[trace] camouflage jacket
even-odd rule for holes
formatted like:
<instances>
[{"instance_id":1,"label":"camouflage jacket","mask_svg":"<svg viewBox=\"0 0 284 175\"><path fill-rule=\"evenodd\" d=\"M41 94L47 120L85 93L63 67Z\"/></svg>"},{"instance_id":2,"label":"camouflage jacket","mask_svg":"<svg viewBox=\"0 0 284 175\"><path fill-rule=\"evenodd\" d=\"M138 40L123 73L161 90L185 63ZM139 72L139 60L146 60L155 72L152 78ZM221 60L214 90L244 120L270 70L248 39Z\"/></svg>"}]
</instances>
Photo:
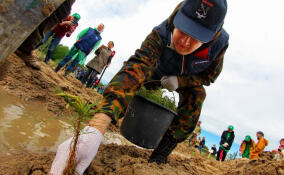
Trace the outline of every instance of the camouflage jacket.
<instances>
[{"instance_id":1,"label":"camouflage jacket","mask_svg":"<svg viewBox=\"0 0 284 175\"><path fill-rule=\"evenodd\" d=\"M161 36L155 28L146 38L142 44L140 49L136 50L135 54L131 56L127 63L115 76L106 88L104 92L104 97L102 102L98 109L98 113L104 113L111 117L115 123L117 120L123 113L127 107L129 101L131 100L135 93L143 83L152 79L153 79L153 74L158 61L163 53L164 48L166 47ZM208 66L205 70L197 74L180 75L178 76L179 88L187 88L204 85L209 85L215 81L222 70L223 64L223 60L225 52L228 46L228 42L225 45L217 55ZM168 19L169 26L173 29L172 20L179 9L179 5ZM216 36L210 43L206 44L208 48L209 47L214 45L215 41L220 37L221 30ZM171 66L170 64L167 66Z\"/></svg>"}]
</instances>

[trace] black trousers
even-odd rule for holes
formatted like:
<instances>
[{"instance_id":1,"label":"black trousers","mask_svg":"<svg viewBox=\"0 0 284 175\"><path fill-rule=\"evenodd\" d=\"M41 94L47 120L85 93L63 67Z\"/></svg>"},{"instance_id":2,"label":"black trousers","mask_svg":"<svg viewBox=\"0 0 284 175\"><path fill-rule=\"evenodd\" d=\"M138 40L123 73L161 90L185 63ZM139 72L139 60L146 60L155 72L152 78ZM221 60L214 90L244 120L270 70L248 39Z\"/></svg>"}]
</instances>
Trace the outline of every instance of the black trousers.
<instances>
[{"instance_id":1,"label":"black trousers","mask_svg":"<svg viewBox=\"0 0 284 175\"><path fill-rule=\"evenodd\" d=\"M227 152L220 147L217 153L217 157L216 160L219 161L220 161L221 158L221 161L224 161L227 155Z\"/></svg>"},{"instance_id":2,"label":"black trousers","mask_svg":"<svg viewBox=\"0 0 284 175\"><path fill-rule=\"evenodd\" d=\"M93 81L99 73L95 70L89 67L88 68L88 69L85 74L85 75L82 79L82 81L81 79L82 84L86 84L87 89L88 88L91 88L93 84Z\"/></svg>"}]
</instances>

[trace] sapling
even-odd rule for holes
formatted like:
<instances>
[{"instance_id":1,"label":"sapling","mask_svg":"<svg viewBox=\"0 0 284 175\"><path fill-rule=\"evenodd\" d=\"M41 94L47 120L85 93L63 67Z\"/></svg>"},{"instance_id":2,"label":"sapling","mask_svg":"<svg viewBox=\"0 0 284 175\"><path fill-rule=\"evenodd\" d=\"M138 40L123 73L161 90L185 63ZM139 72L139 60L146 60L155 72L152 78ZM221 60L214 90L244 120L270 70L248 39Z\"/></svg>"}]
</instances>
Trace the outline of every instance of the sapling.
<instances>
[{"instance_id":1,"label":"sapling","mask_svg":"<svg viewBox=\"0 0 284 175\"><path fill-rule=\"evenodd\" d=\"M88 102L84 103L82 99L79 97L65 93L59 93L55 95L62 96L63 96L65 100L67 103L66 108L68 109L71 105L76 113L75 117L73 121L74 122L72 126L73 126L74 136L70 146L70 152L66 168L64 170L63 174L66 175L72 175L76 174L75 170L76 166L76 147L78 143L78 139L80 135L81 134L85 134L80 132L83 127L87 122L89 120L93 117L96 110L92 109L96 106L97 103L90 104L90 102Z\"/></svg>"}]
</instances>

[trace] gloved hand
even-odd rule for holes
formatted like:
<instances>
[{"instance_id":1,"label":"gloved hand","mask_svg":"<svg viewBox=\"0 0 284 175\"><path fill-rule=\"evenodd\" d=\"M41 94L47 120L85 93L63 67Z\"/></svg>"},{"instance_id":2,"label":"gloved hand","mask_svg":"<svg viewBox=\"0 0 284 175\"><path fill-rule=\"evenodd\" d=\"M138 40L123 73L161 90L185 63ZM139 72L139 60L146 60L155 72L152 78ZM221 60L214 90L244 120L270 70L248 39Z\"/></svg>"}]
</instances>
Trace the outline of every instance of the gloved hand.
<instances>
[{"instance_id":1,"label":"gloved hand","mask_svg":"<svg viewBox=\"0 0 284 175\"><path fill-rule=\"evenodd\" d=\"M229 146L229 145L227 142L222 145L225 147Z\"/></svg>"},{"instance_id":2,"label":"gloved hand","mask_svg":"<svg viewBox=\"0 0 284 175\"><path fill-rule=\"evenodd\" d=\"M87 126L82 130L82 134L79 137L77 146L76 157L77 164L76 171L78 174L83 175L84 172L96 155L98 150L99 146L103 139L103 135L96 128L88 126ZM70 145L72 141L72 137L61 144L58 148L55 159L54 160L50 171L50 175L62 175L65 168L66 168L68 159L69 157L70 149Z\"/></svg>"},{"instance_id":3,"label":"gloved hand","mask_svg":"<svg viewBox=\"0 0 284 175\"><path fill-rule=\"evenodd\" d=\"M163 76L161 80L161 82L162 86L171 92L176 90L178 87L178 80L177 76Z\"/></svg>"}]
</instances>

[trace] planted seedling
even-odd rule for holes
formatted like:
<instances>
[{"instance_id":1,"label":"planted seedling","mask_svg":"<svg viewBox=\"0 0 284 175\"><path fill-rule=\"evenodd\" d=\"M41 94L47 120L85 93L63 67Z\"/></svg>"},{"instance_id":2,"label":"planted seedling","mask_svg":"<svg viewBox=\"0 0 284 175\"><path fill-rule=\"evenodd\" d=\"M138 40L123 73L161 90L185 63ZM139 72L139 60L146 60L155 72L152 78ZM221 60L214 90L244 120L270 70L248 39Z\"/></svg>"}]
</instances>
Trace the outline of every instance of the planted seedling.
<instances>
[{"instance_id":1,"label":"planted seedling","mask_svg":"<svg viewBox=\"0 0 284 175\"><path fill-rule=\"evenodd\" d=\"M97 103L90 104L92 103L89 102L83 103L83 100L79 97L65 93L59 93L55 95L62 96L63 96L65 100L67 103L66 108L68 109L71 105L76 113L76 114L73 121L72 119L72 127L74 135L73 139L70 146L71 150L70 149L70 154L68 160L67 165L63 173L65 175L72 175L76 174L75 170L76 164L76 147L78 143L78 139L80 135L81 134L85 134L80 132L83 127L87 122L89 120L93 117L96 110L92 109L95 107Z\"/></svg>"},{"instance_id":2,"label":"planted seedling","mask_svg":"<svg viewBox=\"0 0 284 175\"><path fill-rule=\"evenodd\" d=\"M159 104L165 107L166 108L176 112L177 110L177 106L176 108L174 97L173 99L168 97L168 96L163 95L163 90L161 88L157 90L148 90L144 87L143 87L135 94L138 95L139 95L143 97Z\"/></svg>"}]
</instances>

